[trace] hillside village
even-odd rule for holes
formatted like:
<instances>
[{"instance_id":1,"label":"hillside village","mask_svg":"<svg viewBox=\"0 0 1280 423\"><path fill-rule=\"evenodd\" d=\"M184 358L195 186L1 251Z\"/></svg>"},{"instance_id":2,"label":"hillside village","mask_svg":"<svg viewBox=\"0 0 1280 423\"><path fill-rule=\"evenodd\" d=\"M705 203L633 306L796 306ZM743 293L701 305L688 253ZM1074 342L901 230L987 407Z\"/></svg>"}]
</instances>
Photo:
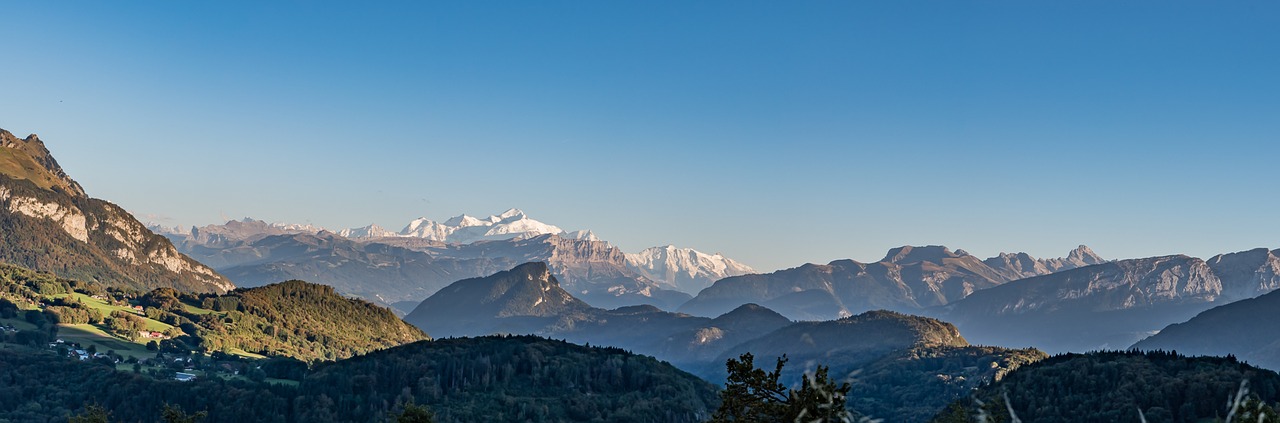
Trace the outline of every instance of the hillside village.
<instances>
[{"instance_id":1,"label":"hillside village","mask_svg":"<svg viewBox=\"0 0 1280 423\"><path fill-rule=\"evenodd\" d=\"M114 367L119 370L150 375L157 378L189 381L198 378L243 378L267 381L267 372L273 368L306 367L304 362L280 358L268 360L263 356L233 349L209 351L193 348L181 339L188 336L181 327L185 323L148 302L148 296L117 290L97 291L93 285L58 279L50 275L10 266L0 266L0 344L7 348L43 348L60 357ZM182 304L193 313L214 314L212 310ZM297 383L290 379L270 378L281 383ZM71 288L68 293L58 287ZM269 360L274 363L263 368Z\"/></svg>"}]
</instances>

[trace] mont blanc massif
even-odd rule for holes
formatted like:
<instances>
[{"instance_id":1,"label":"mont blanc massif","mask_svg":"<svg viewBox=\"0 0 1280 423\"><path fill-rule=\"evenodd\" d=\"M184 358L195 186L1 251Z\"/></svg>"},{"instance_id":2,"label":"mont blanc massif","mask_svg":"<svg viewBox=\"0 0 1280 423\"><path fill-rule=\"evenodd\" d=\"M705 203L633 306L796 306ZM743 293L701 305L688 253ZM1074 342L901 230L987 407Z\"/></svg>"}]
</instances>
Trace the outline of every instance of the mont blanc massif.
<instances>
[{"instance_id":1,"label":"mont blanc massif","mask_svg":"<svg viewBox=\"0 0 1280 423\"><path fill-rule=\"evenodd\" d=\"M58 163L39 137L0 133L0 422L104 421L319 422L331 421L560 422L844 421L927 422L1008 421L1275 421L1274 405L1280 395L1280 335L1273 324L1280 316L1280 250L1256 248L1204 257L1177 255L1128 259L1109 258L1083 246L1051 258L1013 252L985 257L938 245L892 247L876 262L845 259L762 272L724 255L670 245L626 252L589 230L568 231L513 208L487 217L462 215L439 222L420 217L396 231L373 225L346 230L246 219L186 228L145 224L109 201L91 197Z\"/></svg>"}]
</instances>

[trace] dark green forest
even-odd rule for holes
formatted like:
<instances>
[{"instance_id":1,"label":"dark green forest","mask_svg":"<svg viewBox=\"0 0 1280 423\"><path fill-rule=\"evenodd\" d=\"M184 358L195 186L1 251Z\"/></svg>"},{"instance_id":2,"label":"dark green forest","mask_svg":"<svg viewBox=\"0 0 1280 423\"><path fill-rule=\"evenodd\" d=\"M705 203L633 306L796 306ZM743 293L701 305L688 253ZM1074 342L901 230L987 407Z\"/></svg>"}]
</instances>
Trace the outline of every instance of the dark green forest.
<instances>
[{"instance_id":1,"label":"dark green forest","mask_svg":"<svg viewBox=\"0 0 1280 423\"><path fill-rule=\"evenodd\" d=\"M948 406L933 422L942 423L977 422L979 414L987 416L985 421L995 423L1012 421L1008 408L1023 422L1142 422L1191 422L1225 418L1229 412L1228 402L1245 382L1249 396L1261 403L1273 405L1280 399L1280 374L1239 362L1233 357L1186 357L1173 352L1143 352L1130 351L1058 355L1023 367L999 381L978 389L971 398L958 401Z\"/></svg>"},{"instance_id":2,"label":"dark green forest","mask_svg":"<svg viewBox=\"0 0 1280 423\"><path fill-rule=\"evenodd\" d=\"M715 408L717 391L712 384L650 357L632 354L617 348L587 347L529 336L446 339L412 344L333 363L320 364L307 378L301 387L300 416L310 421L369 421L368 416L380 416L392 410L395 404L410 401L433 408L439 422L544 422L567 421L596 422L700 422Z\"/></svg>"},{"instance_id":3,"label":"dark green forest","mask_svg":"<svg viewBox=\"0 0 1280 423\"><path fill-rule=\"evenodd\" d=\"M197 349L209 351L237 348L270 356L285 356L305 360L334 360L430 338L420 330L402 321L389 310L363 300L342 297L331 287L299 281L288 281L261 287L236 290L224 295L207 294L197 297L182 296L170 290L154 291L143 299L146 304L195 322L195 333L191 334L187 325L182 328L194 337ZM188 311L182 304L187 302L199 304L201 309L216 312L205 314Z\"/></svg>"},{"instance_id":4,"label":"dark green forest","mask_svg":"<svg viewBox=\"0 0 1280 423\"><path fill-rule=\"evenodd\" d=\"M429 407L440 422L697 422L707 419L718 402L715 386L662 362L613 348L588 347L530 336L449 339L416 343L332 363L324 363L307 372L297 387L259 382L212 379L180 382L115 370L111 365L67 359L48 351L17 347L0 348L0 421L29 422L61 422L95 404L109 410L113 422L156 422L166 403L192 412L207 411L207 422L383 422L402 411L407 402Z\"/></svg>"},{"instance_id":5,"label":"dark green forest","mask_svg":"<svg viewBox=\"0 0 1280 423\"><path fill-rule=\"evenodd\" d=\"M862 415L894 422L925 422L953 401L966 397L975 389L992 380L1000 380L1008 374L1016 373L1016 369L1046 357L1043 352L1033 349L1009 349L997 347L975 346L956 347L948 346L932 346L915 348L891 354L875 361L844 372L839 376L849 381L852 388L848 396L848 407Z\"/></svg>"}]
</instances>

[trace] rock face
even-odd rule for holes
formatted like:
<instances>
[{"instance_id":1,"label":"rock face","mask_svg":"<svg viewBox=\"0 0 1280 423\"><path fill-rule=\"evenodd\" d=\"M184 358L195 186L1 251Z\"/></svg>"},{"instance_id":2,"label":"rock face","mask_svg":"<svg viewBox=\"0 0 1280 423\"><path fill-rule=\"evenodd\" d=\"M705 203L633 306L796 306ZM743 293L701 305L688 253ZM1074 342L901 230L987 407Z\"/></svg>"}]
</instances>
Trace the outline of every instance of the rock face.
<instances>
[{"instance_id":1,"label":"rock face","mask_svg":"<svg viewBox=\"0 0 1280 423\"><path fill-rule=\"evenodd\" d=\"M1218 255L1209 259L1207 263L1214 273L1226 283L1223 294L1228 300L1250 298L1273 291L1280 287L1280 250L1274 250L1270 251L1264 248L1258 248L1252 250L1229 254Z\"/></svg>"},{"instance_id":2,"label":"rock face","mask_svg":"<svg viewBox=\"0 0 1280 423\"><path fill-rule=\"evenodd\" d=\"M688 248L679 248L670 245L663 247L653 247L634 254L626 254L626 265L649 279L663 283L683 292L697 292L726 277L755 273L754 269L719 254L707 254Z\"/></svg>"},{"instance_id":3,"label":"rock face","mask_svg":"<svg viewBox=\"0 0 1280 423\"><path fill-rule=\"evenodd\" d=\"M1172 323L1183 321L1211 307L1272 290L1277 286L1276 271L1278 267L1275 253L1263 249L1216 256L1208 261L1181 255L1125 260L1069 270L1007 283L995 288L978 292L933 313L957 324L973 339L981 343L1001 345L1032 345L1052 353L1110 348L1124 348Z\"/></svg>"},{"instance_id":4,"label":"rock face","mask_svg":"<svg viewBox=\"0 0 1280 423\"><path fill-rule=\"evenodd\" d=\"M1174 351L1186 355L1208 355L1225 356L1231 354L1247 362L1274 370L1280 369L1280 327L1274 324L1280 317L1280 292L1272 292L1264 295L1219 306L1200 313L1186 322L1169 325L1154 335L1132 345L1133 349Z\"/></svg>"},{"instance_id":5,"label":"rock face","mask_svg":"<svg viewBox=\"0 0 1280 423\"><path fill-rule=\"evenodd\" d=\"M720 280L680 307L679 311L702 316L718 315L746 303L757 303L797 320L828 320L876 309L915 313L930 307L945 305L964 298L977 291L997 286L1026 274L1043 274L1074 265L1099 260L1085 247L1076 250L1066 259L1039 260L1022 253L1015 255L1003 254L999 257L983 261L963 251L954 251L942 246L913 247L906 246L890 250L880 262L864 263L851 260L838 260L825 265L809 264L768 274L744 275Z\"/></svg>"},{"instance_id":6,"label":"rock face","mask_svg":"<svg viewBox=\"0 0 1280 423\"><path fill-rule=\"evenodd\" d=\"M6 131L0 130L0 220L0 259L33 269L53 272L63 277L98 281L106 285L144 290L162 287L170 287L193 292L225 292L235 287L228 280L209 268L178 252L168 240L151 232L128 213L114 204L86 196L78 183L68 177L35 135L20 140Z\"/></svg>"}]
</instances>

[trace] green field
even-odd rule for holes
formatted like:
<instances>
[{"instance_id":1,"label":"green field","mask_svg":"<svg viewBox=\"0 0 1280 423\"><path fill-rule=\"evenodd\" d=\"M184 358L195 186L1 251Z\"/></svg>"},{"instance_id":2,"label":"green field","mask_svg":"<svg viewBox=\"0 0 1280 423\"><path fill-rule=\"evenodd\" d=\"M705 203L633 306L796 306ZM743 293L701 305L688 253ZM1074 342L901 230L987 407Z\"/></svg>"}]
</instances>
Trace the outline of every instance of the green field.
<instances>
[{"instance_id":1,"label":"green field","mask_svg":"<svg viewBox=\"0 0 1280 423\"><path fill-rule=\"evenodd\" d=\"M263 355L258 354L249 352L236 348L231 348L228 352L233 355L254 359L266 359L267 357Z\"/></svg>"},{"instance_id":2,"label":"green field","mask_svg":"<svg viewBox=\"0 0 1280 423\"><path fill-rule=\"evenodd\" d=\"M8 319L0 318L0 325L5 325L14 327L20 330L39 330L36 326L22 319Z\"/></svg>"},{"instance_id":3,"label":"green field","mask_svg":"<svg viewBox=\"0 0 1280 423\"><path fill-rule=\"evenodd\" d=\"M64 324L59 325L58 338L68 342L75 342L86 348L91 345L95 345L98 352L114 351L124 357L147 358L155 356L155 352L147 350L144 344L139 344L113 336L92 325L86 324L69 325Z\"/></svg>"},{"instance_id":4,"label":"green field","mask_svg":"<svg viewBox=\"0 0 1280 423\"><path fill-rule=\"evenodd\" d=\"M188 313L199 315L214 313L214 311L193 306L189 304L183 303L183 305Z\"/></svg>"},{"instance_id":5,"label":"green field","mask_svg":"<svg viewBox=\"0 0 1280 423\"><path fill-rule=\"evenodd\" d=\"M104 316L109 316L114 311L121 311L132 314L137 315L136 311L130 307L113 305L84 294L78 293L70 294L91 308L98 309ZM146 324L145 328L150 331L163 332L173 327L172 326L155 320L148 319L144 316L140 316L143 317ZM66 298L67 294L51 295L50 298Z\"/></svg>"}]
</instances>

